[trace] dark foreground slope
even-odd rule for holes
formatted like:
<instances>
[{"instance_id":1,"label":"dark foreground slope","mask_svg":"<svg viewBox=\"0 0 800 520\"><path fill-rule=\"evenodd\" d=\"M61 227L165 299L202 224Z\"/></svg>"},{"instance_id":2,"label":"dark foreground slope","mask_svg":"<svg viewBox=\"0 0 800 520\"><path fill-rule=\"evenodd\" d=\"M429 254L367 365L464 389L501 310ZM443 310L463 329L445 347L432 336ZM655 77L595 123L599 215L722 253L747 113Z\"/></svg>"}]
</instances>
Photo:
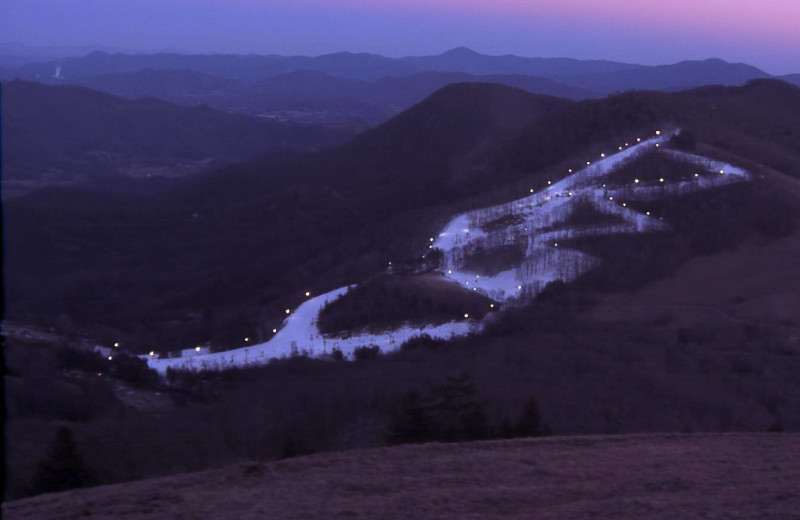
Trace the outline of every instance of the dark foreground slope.
<instances>
[{"instance_id":1,"label":"dark foreground slope","mask_svg":"<svg viewBox=\"0 0 800 520\"><path fill-rule=\"evenodd\" d=\"M266 464L244 463L220 470L48 495L4 504L4 516L10 520L56 520L78 518L108 518L138 520L169 518L226 519L263 518L281 519L310 518L454 519L458 518L625 519L795 519L800 509L800 492L796 486L800 473L800 437L796 434L715 434L693 435L662 434L644 436L558 437L533 440L442 445L434 444L314 456Z\"/></svg>"}]
</instances>

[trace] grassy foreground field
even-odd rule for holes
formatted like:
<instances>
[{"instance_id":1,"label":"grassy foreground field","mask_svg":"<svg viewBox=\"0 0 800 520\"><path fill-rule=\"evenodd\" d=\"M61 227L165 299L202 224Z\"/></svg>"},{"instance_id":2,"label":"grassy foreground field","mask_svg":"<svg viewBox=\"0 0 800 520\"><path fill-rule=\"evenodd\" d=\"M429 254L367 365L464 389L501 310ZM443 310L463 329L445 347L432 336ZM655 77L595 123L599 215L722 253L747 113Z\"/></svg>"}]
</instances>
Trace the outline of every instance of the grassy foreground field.
<instances>
[{"instance_id":1,"label":"grassy foreground field","mask_svg":"<svg viewBox=\"0 0 800 520\"><path fill-rule=\"evenodd\" d=\"M271 463L238 464L224 469L41 496L3 504L3 516L8 519L46 519L103 518L126 519L323 519L344 518L392 519L519 518L556 519L756 519L800 519L800 434L765 433L761 434L671 434L565 437L443 445L433 444L346 452L297 458Z\"/></svg>"}]
</instances>

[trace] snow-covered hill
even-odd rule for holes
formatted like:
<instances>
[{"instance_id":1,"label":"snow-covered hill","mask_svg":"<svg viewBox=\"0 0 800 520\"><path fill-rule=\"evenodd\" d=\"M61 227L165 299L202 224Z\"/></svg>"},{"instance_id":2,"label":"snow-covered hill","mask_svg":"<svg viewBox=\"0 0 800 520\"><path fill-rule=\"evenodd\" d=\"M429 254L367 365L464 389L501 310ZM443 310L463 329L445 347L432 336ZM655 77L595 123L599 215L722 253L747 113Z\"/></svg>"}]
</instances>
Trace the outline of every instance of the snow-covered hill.
<instances>
[{"instance_id":1,"label":"snow-covered hill","mask_svg":"<svg viewBox=\"0 0 800 520\"><path fill-rule=\"evenodd\" d=\"M745 180L748 172L734 166L687 153L659 149L670 136L659 132L657 137L639 142L632 146L624 143L614 155L603 154L597 162L587 161L585 168L539 190L531 189L531 195L508 203L473 211L455 217L431 244L430 249L440 249L444 255L443 275L497 301L530 300L549 283L558 280L568 283L595 266L599 260L577 251L559 247L559 242L585 235L598 235L618 233L646 233L665 229L669 226L658 215L638 212L629 207L629 202L653 200L668 194L683 194ZM720 172L720 176L690 175L693 180L671 183L662 181L649 184L637 181L631 185L605 183L607 176L627 162L654 150L710 171ZM465 270L467 259L478 250L484 251L512 245L522 245L525 257L519 265L489 276ZM588 204L600 213L618 218L620 224L585 227L560 226L582 205Z\"/></svg>"},{"instance_id":2,"label":"snow-covered hill","mask_svg":"<svg viewBox=\"0 0 800 520\"><path fill-rule=\"evenodd\" d=\"M601 260L563 246L564 241L582 236L621 233L645 233L667 229L668 223L649 211L638 212L628 203L653 200L668 194L684 194L748 180L750 174L739 168L703 157L661 148L673 133L657 131L651 138L637 138L635 144L623 143L614 152L585 160L585 167L545 186L530 189L530 195L510 202L457 215L448 223L437 237L431 237L430 250L441 250L443 260L438 270L448 279L498 302L523 303L533 298L549 283L557 280L570 282L597 265ZM397 349L407 340L423 334L444 339L479 331L482 324L465 315L463 321L419 327L406 326L379 334L353 334L346 338L326 337L320 333L316 323L320 310L328 303L345 294L350 287L343 287L325 294L310 298L296 309L287 309L287 317L282 328L267 342L219 353L200 352L176 358L158 359L156 355L147 356L150 366L163 373L167 368L212 369L264 363L272 359L302 354L314 357L330 355L336 348L349 358L358 347L378 346L383 352ZM715 175L694 173L685 175L688 180L669 182L664 179L648 182L636 180L626 185L609 181L608 177L622 166L650 152L663 153ZM477 253L510 246L517 247L523 252L521 260L501 271L483 275L468 267L470 258ZM588 206L609 217L615 223L584 226L568 226L569 219L578 208Z\"/></svg>"},{"instance_id":3,"label":"snow-covered hill","mask_svg":"<svg viewBox=\"0 0 800 520\"><path fill-rule=\"evenodd\" d=\"M274 330L275 334L269 341L247 347L216 353L201 353L174 358L159 359L154 356L148 356L149 366L163 373L168 367L192 369L223 369L227 367L266 363L269 359L288 357L299 354L315 357L329 355L336 349L340 350L344 356L352 357L354 351L359 347L377 346L383 351L395 350L407 340L425 333L434 338L445 339L468 334L471 330L475 330L475 324L468 321L433 326L415 327L407 326L381 334L355 334L346 338L329 338L320 333L316 324L318 314L325 305L346 293L351 287L343 287L309 299L293 311L287 308L288 315L282 328Z\"/></svg>"}]
</instances>

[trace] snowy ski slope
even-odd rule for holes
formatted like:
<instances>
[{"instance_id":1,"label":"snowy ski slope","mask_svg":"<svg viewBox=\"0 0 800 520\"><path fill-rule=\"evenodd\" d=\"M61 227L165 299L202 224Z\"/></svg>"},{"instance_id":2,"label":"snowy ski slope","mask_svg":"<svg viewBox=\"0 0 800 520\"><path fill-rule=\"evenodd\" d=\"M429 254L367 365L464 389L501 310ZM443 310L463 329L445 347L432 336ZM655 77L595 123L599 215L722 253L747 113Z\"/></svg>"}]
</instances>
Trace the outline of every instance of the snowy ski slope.
<instances>
[{"instance_id":1,"label":"snowy ski slope","mask_svg":"<svg viewBox=\"0 0 800 520\"><path fill-rule=\"evenodd\" d=\"M352 358L353 351L359 347L376 345L384 352L397 349L404 342L414 337L425 334L438 339L447 339L468 334L477 325L468 321L448 323L436 326L414 327L407 326L381 334L360 334L345 338L324 337L319 331L316 324L318 314L325 305L347 292L351 287L343 287L306 301L287 317L282 328L267 342L232 350L222 352L184 356L179 358L157 358L153 356L147 356L149 366L160 372L165 372L168 367L188 369L204 369L217 370L231 367L265 363L274 358L281 358L301 354L311 357L317 357L331 354L334 349L339 349L347 357Z\"/></svg>"},{"instance_id":2,"label":"snowy ski slope","mask_svg":"<svg viewBox=\"0 0 800 520\"><path fill-rule=\"evenodd\" d=\"M559 241L588 234L645 233L666 229L668 225L655 214L636 212L620 200L652 200L667 194L681 194L713 188L748 179L748 172L731 165L699 156L660 148L673 133L657 135L649 139L637 139L637 144L620 146L618 152L607 156L603 154L596 162L588 161L586 167L540 190L531 189L531 195L509 202L455 216L433 240L429 248L443 251L443 263L439 269L446 278L499 302L525 302L536 296L548 283L558 280L568 283L595 266L599 260L578 251L559 246ZM319 332L316 322L320 310L329 302L345 294L351 287L343 287L308 300L289 314L283 326L269 341L229 351L160 359L153 355L147 357L149 366L163 373L168 367L190 369L215 369L265 363L272 359L302 354L314 357L328 355L336 348L349 358L358 347L376 345L384 352L397 349L407 340L423 334L443 340L481 330L481 323L471 320L419 327L406 326L380 334L355 334L346 338L326 337ZM712 176L694 176L693 180L674 182L638 183L634 186L605 185L604 179L626 162L651 151L668 154L679 160L719 173ZM464 269L466 259L478 249L487 250L510 245L522 246L524 257L520 264L491 276L484 276ZM574 228L562 226L580 203L589 203L599 212L619 217L621 224Z\"/></svg>"}]
</instances>

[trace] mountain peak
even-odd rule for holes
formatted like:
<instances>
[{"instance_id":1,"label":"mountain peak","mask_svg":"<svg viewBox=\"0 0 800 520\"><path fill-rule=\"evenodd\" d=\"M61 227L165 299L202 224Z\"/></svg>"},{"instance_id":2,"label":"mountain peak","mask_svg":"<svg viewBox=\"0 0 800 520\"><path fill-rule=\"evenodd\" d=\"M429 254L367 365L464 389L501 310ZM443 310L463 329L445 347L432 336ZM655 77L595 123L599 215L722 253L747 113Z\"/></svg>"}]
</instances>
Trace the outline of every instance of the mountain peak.
<instances>
[{"instance_id":1,"label":"mountain peak","mask_svg":"<svg viewBox=\"0 0 800 520\"><path fill-rule=\"evenodd\" d=\"M461 46L456 48L452 49L441 54L441 56L477 56L481 55L481 54L465 46Z\"/></svg>"},{"instance_id":2,"label":"mountain peak","mask_svg":"<svg viewBox=\"0 0 800 520\"><path fill-rule=\"evenodd\" d=\"M720 58L715 57L711 57L704 60L701 60L702 63L711 64L728 64L730 63Z\"/></svg>"}]
</instances>

